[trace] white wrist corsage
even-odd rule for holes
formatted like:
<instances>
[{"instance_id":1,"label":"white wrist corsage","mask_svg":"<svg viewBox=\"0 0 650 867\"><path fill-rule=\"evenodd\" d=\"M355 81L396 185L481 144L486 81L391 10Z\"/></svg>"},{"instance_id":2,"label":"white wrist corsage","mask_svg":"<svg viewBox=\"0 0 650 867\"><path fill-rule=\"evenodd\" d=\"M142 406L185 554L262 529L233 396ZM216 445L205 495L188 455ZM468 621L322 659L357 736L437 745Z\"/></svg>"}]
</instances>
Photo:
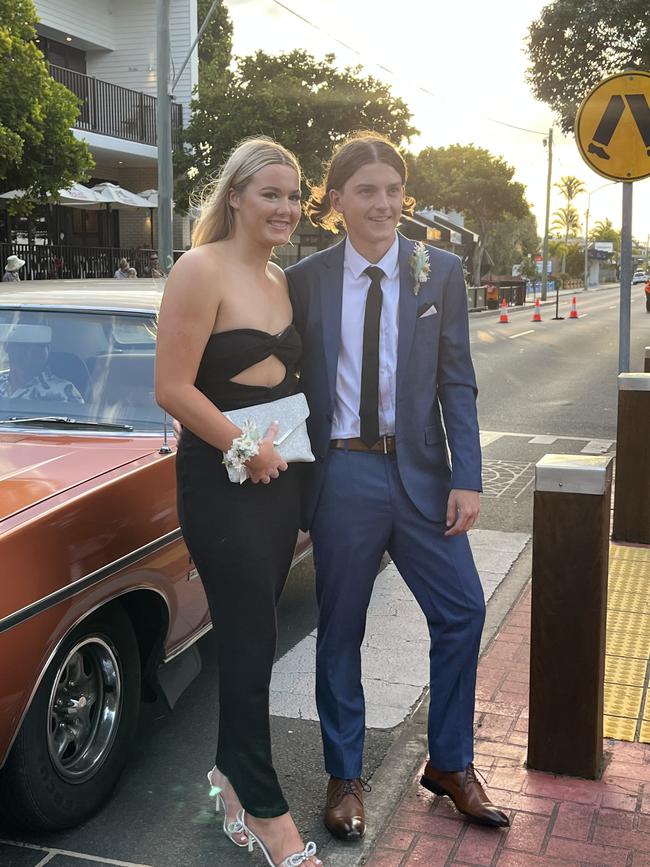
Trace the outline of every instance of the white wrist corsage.
<instances>
[{"instance_id":1,"label":"white wrist corsage","mask_svg":"<svg viewBox=\"0 0 650 867\"><path fill-rule=\"evenodd\" d=\"M249 476L248 470L245 465L247 461L259 453L262 439L254 422L247 419L242 426L241 435L233 439L230 448L223 454L223 463L227 469L229 480L233 482L243 483Z\"/></svg>"},{"instance_id":2,"label":"white wrist corsage","mask_svg":"<svg viewBox=\"0 0 650 867\"><path fill-rule=\"evenodd\" d=\"M413 286L413 292L416 297L419 293L421 284L426 282L429 276L430 270L429 253L424 243L417 241L414 246L410 261L411 272L415 282Z\"/></svg>"}]
</instances>

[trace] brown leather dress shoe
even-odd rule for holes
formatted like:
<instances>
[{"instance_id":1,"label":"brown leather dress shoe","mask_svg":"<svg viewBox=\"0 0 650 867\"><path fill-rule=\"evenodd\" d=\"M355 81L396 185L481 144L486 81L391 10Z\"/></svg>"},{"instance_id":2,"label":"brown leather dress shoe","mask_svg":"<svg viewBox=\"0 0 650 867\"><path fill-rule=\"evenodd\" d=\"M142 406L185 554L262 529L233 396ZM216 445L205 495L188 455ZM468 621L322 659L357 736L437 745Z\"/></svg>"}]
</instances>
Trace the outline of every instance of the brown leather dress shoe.
<instances>
[{"instance_id":1,"label":"brown leather dress shoe","mask_svg":"<svg viewBox=\"0 0 650 867\"><path fill-rule=\"evenodd\" d=\"M361 839L365 833L364 791L369 791L369 786L359 779L350 780L330 777L327 790L327 799L324 820L324 824L331 834L339 839L350 842L357 841Z\"/></svg>"},{"instance_id":2,"label":"brown leather dress shoe","mask_svg":"<svg viewBox=\"0 0 650 867\"><path fill-rule=\"evenodd\" d=\"M494 806L490 801L477 778L473 764L469 764L463 771L451 772L444 772L436 770L427 762L420 783L423 787L440 796L449 796L458 810L473 821L485 825L497 827L508 827L510 823L506 814Z\"/></svg>"}]
</instances>

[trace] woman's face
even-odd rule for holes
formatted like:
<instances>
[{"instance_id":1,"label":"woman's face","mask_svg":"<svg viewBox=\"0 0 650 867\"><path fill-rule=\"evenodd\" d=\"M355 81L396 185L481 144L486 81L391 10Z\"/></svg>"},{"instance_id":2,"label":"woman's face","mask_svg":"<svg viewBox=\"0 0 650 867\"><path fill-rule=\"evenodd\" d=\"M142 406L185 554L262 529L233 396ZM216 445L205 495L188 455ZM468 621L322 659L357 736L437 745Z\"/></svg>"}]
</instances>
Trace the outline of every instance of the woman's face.
<instances>
[{"instance_id":1,"label":"woman's face","mask_svg":"<svg viewBox=\"0 0 650 867\"><path fill-rule=\"evenodd\" d=\"M404 187L400 174L391 166L383 162L374 162L362 166L348 179L340 190L331 190L330 195L331 206L342 215L351 240L373 245L390 244L401 217L404 198Z\"/></svg>"},{"instance_id":2,"label":"woman's face","mask_svg":"<svg viewBox=\"0 0 650 867\"><path fill-rule=\"evenodd\" d=\"M270 246L279 246L288 242L301 217L300 190L300 180L295 168L286 165L274 164L266 166L255 173L243 191L239 192L231 189L229 202L235 213L236 227L257 242Z\"/></svg>"}]
</instances>

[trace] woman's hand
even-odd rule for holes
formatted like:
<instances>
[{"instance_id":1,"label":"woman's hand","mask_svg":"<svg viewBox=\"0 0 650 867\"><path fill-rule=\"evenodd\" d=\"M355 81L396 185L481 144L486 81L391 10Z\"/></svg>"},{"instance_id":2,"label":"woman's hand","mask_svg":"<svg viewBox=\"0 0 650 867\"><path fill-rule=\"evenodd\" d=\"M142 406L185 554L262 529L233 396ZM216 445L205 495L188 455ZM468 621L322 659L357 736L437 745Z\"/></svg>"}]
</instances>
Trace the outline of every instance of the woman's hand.
<instances>
[{"instance_id":1,"label":"woman's hand","mask_svg":"<svg viewBox=\"0 0 650 867\"><path fill-rule=\"evenodd\" d=\"M260 483L267 484L273 479L278 479L280 471L287 471L287 464L274 447L274 440L279 428L279 422L272 422L260 443L260 449L258 454L245 463L251 480L254 484Z\"/></svg>"}]
</instances>

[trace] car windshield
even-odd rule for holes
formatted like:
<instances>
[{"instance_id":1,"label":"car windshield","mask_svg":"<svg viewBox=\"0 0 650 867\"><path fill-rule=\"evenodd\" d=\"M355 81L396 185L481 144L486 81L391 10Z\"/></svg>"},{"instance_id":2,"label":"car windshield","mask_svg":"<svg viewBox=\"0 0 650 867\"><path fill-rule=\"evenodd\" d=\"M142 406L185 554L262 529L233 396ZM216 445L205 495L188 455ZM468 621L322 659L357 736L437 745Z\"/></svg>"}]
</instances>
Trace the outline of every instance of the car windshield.
<instances>
[{"instance_id":1,"label":"car windshield","mask_svg":"<svg viewBox=\"0 0 650 867\"><path fill-rule=\"evenodd\" d=\"M154 367L156 332L156 321L153 315L136 314L88 313L81 311L52 311L0 308L0 422L2 430L31 423L39 428L91 430L123 430L143 433L160 431L164 416L154 399Z\"/></svg>"}]
</instances>

